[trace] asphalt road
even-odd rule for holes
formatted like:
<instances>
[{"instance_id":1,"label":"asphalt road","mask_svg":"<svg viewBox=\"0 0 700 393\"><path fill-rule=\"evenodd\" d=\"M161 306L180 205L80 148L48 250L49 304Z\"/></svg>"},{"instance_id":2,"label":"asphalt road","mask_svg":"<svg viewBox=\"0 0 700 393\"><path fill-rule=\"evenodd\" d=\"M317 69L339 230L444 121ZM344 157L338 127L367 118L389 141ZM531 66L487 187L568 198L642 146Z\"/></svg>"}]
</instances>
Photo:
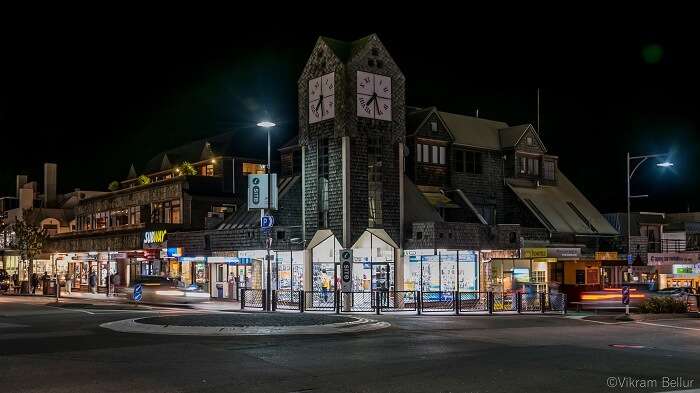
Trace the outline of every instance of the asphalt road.
<instances>
[{"instance_id":1,"label":"asphalt road","mask_svg":"<svg viewBox=\"0 0 700 393\"><path fill-rule=\"evenodd\" d=\"M389 329L359 334L320 336L250 337L192 337L119 333L98 327L101 323L140 316L179 315L188 311L180 309L154 308L136 310L128 306L107 305L58 308L47 306L47 299L0 298L0 392L381 392L584 392L678 390L684 386L669 386L673 380L694 380L689 387L700 390L700 319L662 320L640 323L603 324L553 316L370 316L392 323ZM649 390L628 387L645 380ZM617 344L643 347L612 347Z\"/></svg>"}]
</instances>

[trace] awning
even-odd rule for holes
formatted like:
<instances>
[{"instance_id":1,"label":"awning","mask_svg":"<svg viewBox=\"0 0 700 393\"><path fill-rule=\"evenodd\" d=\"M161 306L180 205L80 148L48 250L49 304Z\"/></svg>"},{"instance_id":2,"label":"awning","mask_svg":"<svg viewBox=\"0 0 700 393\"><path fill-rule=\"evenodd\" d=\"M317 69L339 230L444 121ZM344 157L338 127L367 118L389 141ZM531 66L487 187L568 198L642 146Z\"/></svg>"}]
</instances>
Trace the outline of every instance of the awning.
<instances>
[{"instance_id":1,"label":"awning","mask_svg":"<svg viewBox=\"0 0 700 393\"><path fill-rule=\"evenodd\" d=\"M561 172L557 172L557 184L553 186L546 185L534 187L528 186L521 186L515 181L509 180L508 185L511 189L539 221L552 232L562 233L585 234L615 235L619 234L602 215Z\"/></svg>"}]
</instances>

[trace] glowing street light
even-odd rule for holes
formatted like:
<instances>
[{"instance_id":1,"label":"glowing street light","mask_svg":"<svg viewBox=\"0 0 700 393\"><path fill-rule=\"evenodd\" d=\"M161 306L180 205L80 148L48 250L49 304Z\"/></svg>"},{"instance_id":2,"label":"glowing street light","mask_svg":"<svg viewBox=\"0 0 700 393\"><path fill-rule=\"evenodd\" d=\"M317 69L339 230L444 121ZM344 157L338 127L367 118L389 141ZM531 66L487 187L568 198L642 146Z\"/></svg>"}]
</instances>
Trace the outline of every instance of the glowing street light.
<instances>
[{"instance_id":1,"label":"glowing street light","mask_svg":"<svg viewBox=\"0 0 700 393\"><path fill-rule=\"evenodd\" d=\"M262 121L257 123L257 126L263 128L267 131L267 165L266 169L267 177L267 188L268 192L267 205L267 214L270 215L272 210L271 203L271 189L272 187L270 181L271 164L270 141L270 129L276 125L276 124L270 121ZM271 241L272 240L269 234L266 240L266 259L267 263L266 286L267 291L266 296L266 310L271 310L271 257L270 253Z\"/></svg>"},{"instance_id":2,"label":"glowing street light","mask_svg":"<svg viewBox=\"0 0 700 393\"><path fill-rule=\"evenodd\" d=\"M670 167L674 166L674 163L668 161L664 161L664 162L657 163L656 166L661 167L665 167L663 168Z\"/></svg>"}]
</instances>

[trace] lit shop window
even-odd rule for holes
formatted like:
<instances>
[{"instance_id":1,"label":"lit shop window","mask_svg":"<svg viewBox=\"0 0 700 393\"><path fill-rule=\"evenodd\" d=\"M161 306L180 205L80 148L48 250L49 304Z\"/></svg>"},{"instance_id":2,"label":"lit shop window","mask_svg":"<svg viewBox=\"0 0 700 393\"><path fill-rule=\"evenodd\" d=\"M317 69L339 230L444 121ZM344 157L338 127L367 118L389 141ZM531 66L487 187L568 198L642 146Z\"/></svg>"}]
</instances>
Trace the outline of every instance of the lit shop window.
<instances>
[{"instance_id":1,"label":"lit shop window","mask_svg":"<svg viewBox=\"0 0 700 393\"><path fill-rule=\"evenodd\" d=\"M243 174L265 174L265 165L252 163L248 163L244 162L242 170Z\"/></svg>"}]
</instances>

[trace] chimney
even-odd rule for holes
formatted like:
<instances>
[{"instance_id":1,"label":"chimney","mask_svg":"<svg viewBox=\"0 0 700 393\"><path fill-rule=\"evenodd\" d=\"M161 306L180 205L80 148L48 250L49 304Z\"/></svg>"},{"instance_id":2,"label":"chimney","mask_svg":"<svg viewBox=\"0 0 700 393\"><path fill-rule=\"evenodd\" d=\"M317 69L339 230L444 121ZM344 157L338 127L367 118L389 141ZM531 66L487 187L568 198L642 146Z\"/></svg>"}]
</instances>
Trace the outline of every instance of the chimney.
<instances>
[{"instance_id":1,"label":"chimney","mask_svg":"<svg viewBox=\"0 0 700 393\"><path fill-rule=\"evenodd\" d=\"M16 197L20 199L20 189L22 189L27 182L28 178L27 175L17 175L16 178Z\"/></svg>"},{"instance_id":2,"label":"chimney","mask_svg":"<svg viewBox=\"0 0 700 393\"><path fill-rule=\"evenodd\" d=\"M34 192L32 188L21 188L18 195L19 199L19 206L22 211L32 208L34 203Z\"/></svg>"},{"instance_id":3,"label":"chimney","mask_svg":"<svg viewBox=\"0 0 700 393\"><path fill-rule=\"evenodd\" d=\"M57 164L53 163L44 163L44 186L43 190L44 194L44 207L54 207L56 200L57 176Z\"/></svg>"}]
</instances>

